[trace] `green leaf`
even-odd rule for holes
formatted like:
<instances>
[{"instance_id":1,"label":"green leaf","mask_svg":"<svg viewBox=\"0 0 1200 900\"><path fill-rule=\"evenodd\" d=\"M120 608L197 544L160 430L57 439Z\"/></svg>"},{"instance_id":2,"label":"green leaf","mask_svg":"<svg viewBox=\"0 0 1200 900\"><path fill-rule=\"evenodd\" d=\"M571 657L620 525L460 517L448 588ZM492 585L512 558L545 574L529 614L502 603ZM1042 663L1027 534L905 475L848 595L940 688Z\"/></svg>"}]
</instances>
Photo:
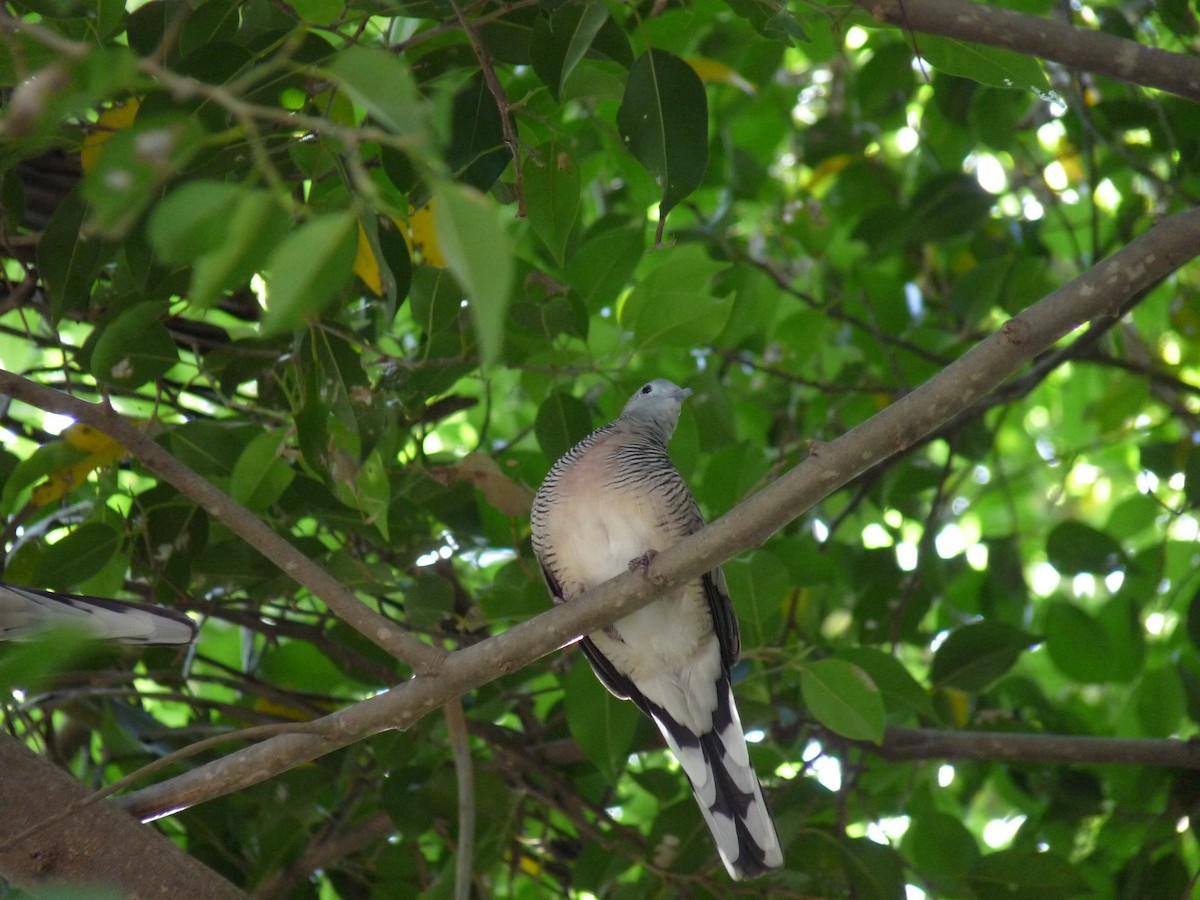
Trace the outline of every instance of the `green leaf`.
<instances>
[{"instance_id":1,"label":"green leaf","mask_svg":"<svg viewBox=\"0 0 1200 900\"><path fill-rule=\"evenodd\" d=\"M148 302L134 305L100 328L90 362L91 372L98 381L127 388L136 387L162 376L180 360L174 340L162 321L168 310L168 304L164 302Z\"/></svg>"},{"instance_id":2,"label":"green leaf","mask_svg":"<svg viewBox=\"0 0 1200 900\"><path fill-rule=\"evenodd\" d=\"M455 278L467 294L468 304L478 337L483 365L488 367L499 361L504 339L505 319L515 270L512 240L500 222L494 205L474 189L440 181L434 189L436 231L441 250Z\"/></svg>"},{"instance_id":3,"label":"green leaf","mask_svg":"<svg viewBox=\"0 0 1200 900\"><path fill-rule=\"evenodd\" d=\"M410 71L397 55L384 50L355 44L339 52L328 68L328 72L346 93L385 129L399 136L422 136L425 126L424 110Z\"/></svg>"},{"instance_id":4,"label":"green leaf","mask_svg":"<svg viewBox=\"0 0 1200 900\"><path fill-rule=\"evenodd\" d=\"M34 577L35 582L51 590L69 590L99 572L116 553L120 545L120 535L109 526L99 522L90 522L79 526L66 536L45 548L38 561Z\"/></svg>"},{"instance_id":5,"label":"green leaf","mask_svg":"<svg viewBox=\"0 0 1200 900\"><path fill-rule=\"evenodd\" d=\"M61 686L60 673L85 670L87 661L97 656L100 644L83 624L69 624L64 626L50 628L31 641L5 645L4 653L0 655L0 689L7 697L15 688L32 693ZM121 894L115 892L89 893L85 895L73 892L68 896L73 900L116 900ZM49 892L38 891L39 898L47 897Z\"/></svg>"},{"instance_id":6,"label":"green leaf","mask_svg":"<svg viewBox=\"0 0 1200 900\"><path fill-rule=\"evenodd\" d=\"M199 180L184 184L174 190L155 206L148 220L148 236L152 247L161 261L170 264L188 263L218 248L227 239L230 219L245 189L234 183Z\"/></svg>"},{"instance_id":7,"label":"green leaf","mask_svg":"<svg viewBox=\"0 0 1200 900\"><path fill-rule=\"evenodd\" d=\"M960 173L947 173L934 176L920 185L909 204L910 208L904 225L911 233L905 236L907 240L915 238L923 242L951 239L976 226L986 218L996 199L982 188L974 177Z\"/></svg>"},{"instance_id":8,"label":"green leaf","mask_svg":"<svg viewBox=\"0 0 1200 900\"><path fill-rule=\"evenodd\" d=\"M341 19L346 12L347 4L344 0L288 0L288 4L305 22L320 26L326 26L331 25Z\"/></svg>"},{"instance_id":9,"label":"green leaf","mask_svg":"<svg viewBox=\"0 0 1200 900\"><path fill-rule=\"evenodd\" d=\"M1065 675L1084 683L1102 683L1113 679L1112 653L1106 630L1101 623L1075 604L1059 601L1050 603L1047 611L1044 629L1046 647L1054 663Z\"/></svg>"},{"instance_id":10,"label":"green leaf","mask_svg":"<svg viewBox=\"0 0 1200 900\"><path fill-rule=\"evenodd\" d=\"M357 219L349 210L315 217L288 235L272 254L266 265L267 311L262 320L263 334L275 334L293 329L320 315L334 297L349 281L357 245Z\"/></svg>"},{"instance_id":11,"label":"green leaf","mask_svg":"<svg viewBox=\"0 0 1200 900\"><path fill-rule=\"evenodd\" d=\"M774 645L783 620L784 606L790 586L790 577L786 567L777 555L767 550L758 550L747 558L731 560L723 566L731 597L737 610L742 633L743 646L749 648Z\"/></svg>"},{"instance_id":12,"label":"green leaf","mask_svg":"<svg viewBox=\"0 0 1200 900\"><path fill-rule=\"evenodd\" d=\"M406 620L411 628L423 630L427 630L435 628L454 614L454 586L446 579L437 575L422 575L415 580L405 593Z\"/></svg>"},{"instance_id":13,"label":"green leaf","mask_svg":"<svg viewBox=\"0 0 1200 900\"><path fill-rule=\"evenodd\" d=\"M691 66L678 57L664 50L651 50L641 56L630 70L623 99L617 114L617 124L627 147L655 179L662 193L660 220L665 220L671 209L701 184L708 164L708 117L707 100L701 80Z\"/></svg>"},{"instance_id":14,"label":"green leaf","mask_svg":"<svg viewBox=\"0 0 1200 900\"><path fill-rule=\"evenodd\" d=\"M935 653L930 675L934 686L972 692L982 691L1007 672L1024 650L1036 642L1036 637L1006 623L984 621L965 625L951 632Z\"/></svg>"},{"instance_id":15,"label":"green leaf","mask_svg":"<svg viewBox=\"0 0 1200 900\"><path fill-rule=\"evenodd\" d=\"M882 743L885 726L885 710L883 700L877 687L861 668L841 660L829 659L802 666L800 672L801 690L805 705L813 716L823 725L835 733L853 740L868 740L878 744Z\"/></svg>"},{"instance_id":16,"label":"green leaf","mask_svg":"<svg viewBox=\"0 0 1200 900\"><path fill-rule=\"evenodd\" d=\"M594 313L613 302L628 283L644 253L645 239L641 227L625 227L605 230L589 238L570 258L564 273L567 280L583 300L589 311Z\"/></svg>"},{"instance_id":17,"label":"green leaf","mask_svg":"<svg viewBox=\"0 0 1200 900\"><path fill-rule=\"evenodd\" d=\"M765 37L775 40L806 42L808 38L799 20L788 11L786 3L779 0L729 0L729 6L736 14L745 18Z\"/></svg>"},{"instance_id":18,"label":"green leaf","mask_svg":"<svg viewBox=\"0 0 1200 900\"><path fill-rule=\"evenodd\" d=\"M579 211L582 182L579 166L571 156L552 142L544 145L535 153L526 155L522 169L527 216L531 229L542 240L560 268L564 264L566 247Z\"/></svg>"},{"instance_id":19,"label":"green leaf","mask_svg":"<svg viewBox=\"0 0 1200 900\"><path fill-rule=\"evenodd\" d=\"M1068 576L1086 572L1104 575L1123 567L1126 561L1120 544L1109 535L1081 522L1067 521L1056 526L1047 537L1046 550L1049 563L1061 573Z\"/></svg>"},{"instance_id":20,"label":"green leaf","mask_svg":"<svg viewBox=\"0 0 1200 900\"><path fill-rule=\"evenodd\" d=\"M87 308L96 277L104 266L115 255L118 245L97 236L86 236L83 232L83 225L89 209L78 189L68 194L55 211L37 245L37 263L51 306L52 319L57 322L66 312Z\"/></svg>"},{"instance_id":21,"label":"green leaf","mask_svg":"<svg viewBox=\"0 0 1200 900\"><path fill-rule=\"evenodd\" d=\"M533 67L535 72L549 88L555 99L560 99L562 89L571 73L591 47L594 40L609 18L609 13L604 3L590 0L587 2L569 2L560 6L548 17L540 17L535 24L533 41L536 51L533 55Z\"/></svg>"},{"instance_id":22,"label":"green leaf","mask_svg":"<svg viewBox=\"0 0 1200 900\"><path fill-rule=\"evenodd\" d=\"M502 117L495 99L481 74L475 74L454 96L451 114L451 140L446 152L446 162L456 181L483 191L489 190L503 172L513 157L505 142Z\"/></svg>"},{"instance_id":23,"label":"green leaf","mask_svg":"<svg viewBox=\"0 0 1200 900\"><path fill-rule=\"evenodd\" d=\"M701 347L712 341L724 328L735 302L733 294L717 297L707 291L713 275L725 266L709 259L697 244L661 250L666 259L631 292L619 309L622 326L632 331L639 346Z\"/></svg>"},{"instance_id":24,"label":"green leaf","mask_svg":"<svg viewBox=\"0 0 1200 900\"><path fill-rule=\"evenodd\" d=\"M924 35L920 42L920 54L936 69L994 87L1024 89L1042 93L1049 90L1049 83L1040 62L1033 56L948 38Z\"/></svg>"},{"instance_id":25,"label":"green leaf","mask_svg":"<svg viewBox=\"0 0 1200 900\"><path fill-rule=\"evenodd\" d=\"M346 466L351 471L342 471L336 464L330 467L334 476L334 486L340 499L348 505L362 512L367 523L376 527L386 541L388 537L387 511L391 501L390 484L386 468L377 449L371 453L358 467ZM353 471L353 481L346 480Z\"/></svg>"},{"instance_id":26,"label":"green leaf","mask_svg":"<svg viewBox=\"0 0 1200 900\"><path fill-rule=\"evenodd\" d=\"M546 459L551 462L557 460L592 430L591 416L587 404L565 391L553 391L539 407L534 428L539 444Z\"/></svg>"},{"instance_id":27,"label":"green leaf","mask_svg":"<svg viewBox=\"0 0 1200 900\"><path fill-rule=\"evenodd\" d=\"M166 439L171 453L179 460L210 480L229 476L237 458L245 447L245 443L234 430L213 422L199 420L181 424L167 432Z\"/></svg>"},{"instance_id":28,"label":"green leaf","mask_svg":"<svg viewBox=\"0 0 1200 900\"><path fill-rule=\"evenodd\" d=\"M292 217L273 194L264 190L255 190L242 194L227 224L225 239L220 245L197 260L194 266L189 298L197 306L208 307L217 303L225 293L248 283L293 225Z\"/></svg>"},{"instance_id":29,"label":"green leaf","mask_svg":"<svg viewBox=\"0 0 1200 900\"><path fill-rule=\"evenodd\" d=\"M86 458L88 454L60 440L46 443L24 459L20 460L10 473L4 483L3 498L3 508L5 512L11 512L14 505L21 496L24 490L52 473L65 468Z\"/></svg>"},{"instance_id":30,"label":"green leaf","mask_svg":"<svg viewBox=\"0 0 1200 900\"><path fill-rule=\"evenodd\" d=\"M1090 893L1086 881L1063 857L1052 851L1038 852L1014 848L986 855L981 859L969 878L978 900L1011 900L1018 897L1022 900L1062 900Z\"/></svg>"},{"instance_id":31,"label":"green leaf","mask_svg":"<svg viewBox=\"0 0 1200 900\"><path fill-rule=\"evenodd\" d=\"M944 889L948 885L957 885L966 878L982 856L975 838L960 819L943 812L932 811L914 816L904 836L902 846L917 869L926 877Z\"/></svg>"},{"instance_id":32,"label":"green leaf","mask_svg":"<svg viewBox=\"0 0 1200 900\"><path fill-rule=\"evenodd\" d=\"M1192 597L1189 603L1186 620L1186 631L1188 638L1194 647L1200 649L1200 589Z\"/></svg>"},{"instance_id":33,"label":"green leaf","mask_svg":"<svg viewBox=\"0 0 1200 900\"><path fill-rule=\"evenodd\" d=\"M1173 663L1148 671L1133 691L1133 704L1144 734L1149 737L1162 738L1175 736L1183 721L1186 711L1186 698L1178 670Z\"/></svg>"},{"instance_id":34,"label":"green leaf","mask_svg":"<svg viewBox=\"0 0 1200 900\"><path fill-rule=\"evenodd\" d=\"M633 739L641 714L632 703L617 699L603 687L581 657L563 679L564 703L568 730L577 744L612 784L616 782L632 749Z\"/></svg>"},{"instance_id":35,"label":"green leaf","mask_svg":"<svg viewBox=\"0 0 1200 900\"><path fill-rule=\"evenodd\" d=\"M865 671L880 691L889 714L909 718L915 716L933 720L936 716L931 697L928 693L896 658L876 648L866 646L840 649L835 657L854 665Z\"/></svg>"},{"instance_id":36,"label":"green leaf","mask_svg":"<svg viewBox=\"0 0 1200 900\"><path fill-rule=\"evenodd\" d=\"M280 429L259 434L249 443L234 465L230 480L230 493L232 498L254 512L262 512L281 497L293 480L295 473L280 455L280 450L286 437L286 432Z\"/></svg>"}]
</instances>

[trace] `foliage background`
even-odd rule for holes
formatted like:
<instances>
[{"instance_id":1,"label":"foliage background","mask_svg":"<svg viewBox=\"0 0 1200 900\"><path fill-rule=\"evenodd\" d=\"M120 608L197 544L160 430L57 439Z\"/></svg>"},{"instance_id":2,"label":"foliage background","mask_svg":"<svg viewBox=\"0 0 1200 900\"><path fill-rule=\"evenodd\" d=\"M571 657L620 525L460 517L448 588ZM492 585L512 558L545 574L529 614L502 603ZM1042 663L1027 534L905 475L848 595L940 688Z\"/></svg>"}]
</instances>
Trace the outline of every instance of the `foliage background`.
<instances>
[{"instance_id":1,"label":"foliage background","mask_svg":"<svg viewBox=\"0 0 1200 900\"><path fill-rule=\"evenodd\" d=\"M1009 318L1200 196L1200 117L1192 99L952 38L902 32L850 5L693 2L147 2L36 0L0 12L5 301L0 319L0 362L46 387L108 403L404 631L437 648L460 649L542 611L548 603L528 547L527 502L551 462L652 376L695 388L671 447L710 518L930 378ZM929 439L895 454L726 567L744 633L736 689L789 860L769 888L776 896L1185 897L1200 865L1190 820L1198 797L1195 773L1161 766L1005 761L1005 736L1016 732L1109 738L1192 737L1200 710L1197 411L1197 268L1193 265L1120 306ZM608 699L572 649L503 675L405 730L380 733L164 819L164 833L236 884L261 896L445 896L464 889L463 858L479 895L731 896L682 775L632 708ZM103 435L19 401L3 407L4 580L57 590L145 598L198 614L203 635L189 656L4 651L5 729L98 787L193 741L251 726L305 722L410 678L422 659L386 653L262 556L236 527L237 510L214 516ZM1032 0L1005 5L1194 59L1199 28L1187 3L1057 5ZM930 728L922 759L888 761L885 725ZM995 752L946 762L936 729L985 735ZM227 752L225 746L173 764L176 773Z\"/></svg>"}]
</instances>

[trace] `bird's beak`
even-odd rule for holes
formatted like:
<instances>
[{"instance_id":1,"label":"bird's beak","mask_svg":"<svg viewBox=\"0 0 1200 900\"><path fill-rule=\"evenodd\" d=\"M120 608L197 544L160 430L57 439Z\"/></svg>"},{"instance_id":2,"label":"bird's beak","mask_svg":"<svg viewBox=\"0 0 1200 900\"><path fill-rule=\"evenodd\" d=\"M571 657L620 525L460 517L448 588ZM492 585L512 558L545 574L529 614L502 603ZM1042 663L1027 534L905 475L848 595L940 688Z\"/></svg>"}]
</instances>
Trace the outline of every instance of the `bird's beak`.
<instances>
[{"instance_id":1,"label":"bird's beak","mask_svg":"<svg viewBox=\"0 0 1200 900\"><path fill-rule=\"evenodd\" d=\"M693 394L693 390L689 388L679 388L676 395L681 403Z\"/></svg>"}]
</instances>

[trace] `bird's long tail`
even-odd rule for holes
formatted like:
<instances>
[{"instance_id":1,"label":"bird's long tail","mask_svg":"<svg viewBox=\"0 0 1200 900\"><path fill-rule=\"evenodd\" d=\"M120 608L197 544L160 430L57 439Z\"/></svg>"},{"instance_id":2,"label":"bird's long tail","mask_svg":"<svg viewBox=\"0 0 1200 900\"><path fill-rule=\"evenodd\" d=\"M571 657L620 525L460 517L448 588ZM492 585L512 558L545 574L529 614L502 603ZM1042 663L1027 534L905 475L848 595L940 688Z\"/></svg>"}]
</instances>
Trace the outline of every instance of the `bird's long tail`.
<instances>
[{"instance_id":1,"label":"bird's long tail","mask_svg":"<svg viewBox=\"0 0 1200 900\"><path fill-rule=\"evenodd\" d=\"M760 782L750 763L747 745L729 684L724 678L717 686L718 707L713 714L713 729L699 737L657 709L649 711L688 777L697 801L725 866L732 878L740 880L754 877L782 866L783 856L773 819L764 799Z\"/></svg>"},{"instance_id":2,"label":"bird's long tail","mask_svg":"<svg viewBox=\"0 0 1200 900\"><path fill-rule=\"evenodd\" d=\"M0 640L28 640L49 626L76 624L98 638L115 640L127 643L180 645L190 643L196 636L196 625L186 615L168 608L133 602L123 602L104 598L52 593L0 583Z\"/></svg>"}]
</instances>

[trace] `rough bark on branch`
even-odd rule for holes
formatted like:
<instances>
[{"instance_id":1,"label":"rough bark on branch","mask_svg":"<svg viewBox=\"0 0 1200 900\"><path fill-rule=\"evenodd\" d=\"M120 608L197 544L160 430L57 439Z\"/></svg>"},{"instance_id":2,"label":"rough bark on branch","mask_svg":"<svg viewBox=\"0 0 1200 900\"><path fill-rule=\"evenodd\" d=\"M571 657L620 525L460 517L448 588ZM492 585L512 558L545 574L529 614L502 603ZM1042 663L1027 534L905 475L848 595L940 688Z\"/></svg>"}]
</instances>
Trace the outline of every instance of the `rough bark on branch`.
<instances>
[{"instance_id":1,"label":"rough bark on branch","mask_svg":"<svg viewBox=\"0 0 1200 900\"><path fill-rule=\"evenodd\" d=\"M1036 16L965 0L853 0L856 4L877 20L908 30L968 41L1054 61L1063 65L1135 84L1158 89L1200 102L1200 58L1141 45L1134 41Z\"/></svg>"},{"instance_id":2,"label":"rough bark on branch","mask_svg":"<svg viewBox=\"0 0 1200 900\"><path fill-rule=\"evenodd\" d=\"M126 813L109 804L85 805L55 824L13 844L14 839L49 815L84 800L90 795L86 787L8 735L0 734L0 819L0 874L16 885L32 891L53 883L115 889L123 897L150 900L156 898L200 897L225 900L247 897L242 891L188 855L153 828L138 823Z\"/></svg>"}]
</instances>

